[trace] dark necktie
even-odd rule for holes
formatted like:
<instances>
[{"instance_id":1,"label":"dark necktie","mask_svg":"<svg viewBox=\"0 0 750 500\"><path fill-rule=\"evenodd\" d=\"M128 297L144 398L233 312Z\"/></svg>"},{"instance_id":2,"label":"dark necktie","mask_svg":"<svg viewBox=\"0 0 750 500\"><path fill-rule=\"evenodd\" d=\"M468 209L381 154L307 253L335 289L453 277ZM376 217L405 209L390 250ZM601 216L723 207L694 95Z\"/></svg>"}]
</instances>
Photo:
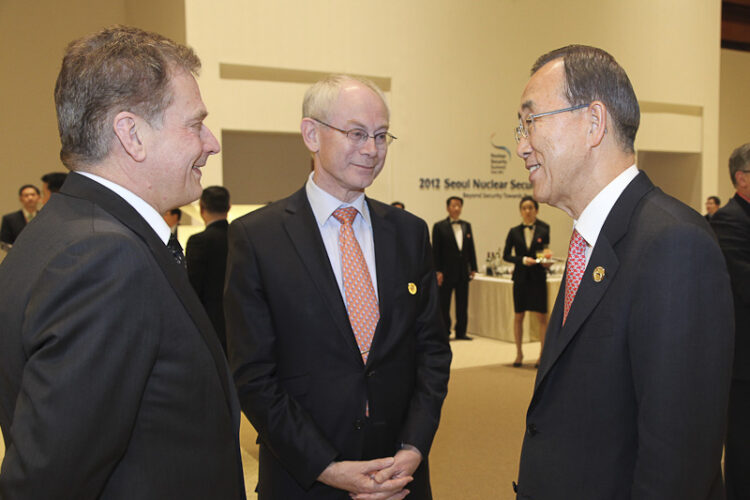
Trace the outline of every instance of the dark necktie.
<instances>
[{"instance_id":1,"label":"dark necktie","mask_svg":"<svg viewBox=\"0 0 750 500\"><path fill-rule=\"evenodd\" d=\"M186 267L185 259L184 255L183 250L177 238L173 232L170 236L167 246L171 253L175 261L184 268Z\"/></svg>"}]
</instances>

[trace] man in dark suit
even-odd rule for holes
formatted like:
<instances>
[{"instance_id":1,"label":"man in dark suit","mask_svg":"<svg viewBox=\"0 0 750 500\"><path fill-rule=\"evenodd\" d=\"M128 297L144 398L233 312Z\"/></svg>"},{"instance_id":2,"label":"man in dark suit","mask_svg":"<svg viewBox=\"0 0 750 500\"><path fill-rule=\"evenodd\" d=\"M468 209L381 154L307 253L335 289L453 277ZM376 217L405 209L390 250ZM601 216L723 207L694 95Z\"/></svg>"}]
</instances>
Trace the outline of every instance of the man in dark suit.
<instances>
[{"instance_id":1,"label":"man in dark suit","mask_svg":"<svg viewBox=\"0 0 750 500\"><path fill-rule=\"evenodd\" d=\"M51 172L41 176L42 186L42 193L41 204L44 205L48 202L52 194L59 192L63 184L67 177L67 173L63 172Z\"/></svg>"},{"instance_id":2,"label":"man in dark suit","mask_svg":"<svg viewBox=\"0 0 750 500\"><path fill-rule=\"evenodd\" d=\"M14 244L17 237L25 227L27 223L35 217L37 213L37 207L40 196L39 190L36 186L30 185L24 185L19 190L19 200L22 206L22 209L3 216L0 228L0 242L6 243L10 245Z\"/></svg>"},{"instance_id":3,"label":"man in dark suit","mask_svg":"<svg viewBox=\"0 0 750 500\"><path fill-rule=\"evenodd\" d=\"M719 197L715 196L709 196L705 203L706 212L705 217L709 222L713 216L716 212L721 206L721 202Z\"/></svg>"},{"instance_id":4,"label":"man in dark suit","mask_svg":"<svg viewBox=\"0 0 750 500\"><path fill-rule=\"evenodd\" d=\"M711 222L726 260L732 285L735 323L735 344L733 372L730 390L728 423L724 463L728 500L741 500L750 498L750 276L750 142L735 149L729 160L730 177L736 190L735 196L712 216Z\"/></svg>"},{"instance_id":5,"label":"man in dark suit","mask_svg":"<svg viewBox=\"0 0 750 500\"><path fill-rule=\"evenodd\" d=\"M304 187L286 199L268 205L233 222L229 230L229 253L225 305L229 356L242 408L260 435L258 499L335 499L360 498L431 499L427 457L436 431L447 386L451 354L441 317L426 223L403 210L366 198L364 191L381 171L392 136L388 133L389 112L382 92L369 80L335 74L313 85L305 94L301 133L315 166Z\"/></svg>"},{"instance_id":6,"label":"man in dark suit","mask_svg":"<svg viewBox=\"0 0 750 500\"><path fill-rule=\"evenodd\" d=\"M71 171L63 187L24 233L0 267L0 424L7 449L0 474L0 498L90 499L245 498L239 446L239 408L225 360L209 320L188 280L179 245L168 244L169 228L159 215L169 207L189 203L201 195L200 170L209 156L219 151L219 143L202 121L207 114L194 76L201 64L192 50L156 34L117 25L73 42L68 47L55 88L62 161Z\"/></svg>"},{"instance_id":7,"label":"man in dark suit","mask_svg":"<svg viewBox=\"0 0 750 500\"><path fill-rule=\"evenodd\" d=\"M211 186L204 189L199 202L201 217L206 225L205 231L193 235L188 239L186 247L186 261L189 279L199 298L210 318L225 353L226 347L225 321L223 307L223 298L227 256L227 236L228 228L227 215L230 208L230 195L228 190L221 186Z\"/></svg>"},{"instance_id":8,"label":"man in dark suit","mask_svg":"<svg viewBox=\"0 0 750 500\"><path fill-rule=\"evenodd\" d=\"M432 234L433 253L439 290L442 316L449 333L451 322L450 313L451 295L455 290L455 311L456 321L454 326L455 338L459 340L472 340L466 335L467 323L468 297L469 280L473 278L477 270L477 266L473 234L470 223L460 220L463 203L463 198L452 196L446 200L446 206L449 216L445 219L434 224Z\"/></svg>"},{"instance_id":9,"label":"man in dark suit","mask_svg":"<svg viewBox=\"0 0 750 500\"><path fill-rule=\"evenodd\" d=\"M570 46L540 56L520 100L517 154L525 161L535 198L565 211L575 220L564 280L553 311L527 416L517 488L518 499L595 500L604 499L717 500L724 498L721 461L731 369L733 334L731 291L726 266L709 225L701 215L655 187L635 165L634 142L640 119L638 103L627 75L610 54L594 47Z\"/></svg>"}]
</instances>

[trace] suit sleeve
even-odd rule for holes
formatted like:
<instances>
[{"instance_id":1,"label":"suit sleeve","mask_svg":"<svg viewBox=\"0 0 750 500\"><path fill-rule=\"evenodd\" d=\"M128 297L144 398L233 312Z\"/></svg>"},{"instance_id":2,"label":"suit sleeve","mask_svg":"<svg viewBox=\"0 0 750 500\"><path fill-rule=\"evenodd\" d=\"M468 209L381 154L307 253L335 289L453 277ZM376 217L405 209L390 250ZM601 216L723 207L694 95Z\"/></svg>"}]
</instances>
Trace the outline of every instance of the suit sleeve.
<instances>
[{"instance_id":1,"label":"suit sleeve","mask_svg":"<svg viewBox=\"0 0 750 500\"><path fill-rule=\"evenodd\" d=\"M400 437L400 441L418 447L424 458L428 456L439 422L442 405L446 396L452 355L448 341L448 335L441 319L438 288L432 265L427 225L423 225L421 261L420 305L414 328L417 341L416 380L414 392Z\"/></svg>"},{"instance_id":2,"label":"suit sleeve","mask_svg":"<svg viewBox=\"0 0 750 500\"><path fill-rule=\"evenodd\" d=\"M98 499L111 471L126 452L145 386L155 360L158 347L158 318L154 318L154 297L142 291L154 289L153 266L144 265L148 252L124 236L100 234L71 246L51 260L33 288L22 333L27 358L15 407L10 437L0 476L0 498Z\"/></svg>"},{"instance_id":3,"label":"suit sleeve","mask_svg":"<svg viewBox=\"0 0 750 500\"><path fill-rule=\"evenodd\" d=\"M476 272L478 269L475 248L474 238L474 234L470 224L467 223L468 233L472 236L468 240L470 245L468 258L469 258L470 271Z\"/></svg>"},{"instance_id":4,"label":"suit sleeve","mask_svg":"<svg viewBox=\"0 0 750 500\"><path fill-rule=\"evenodd\" d=\"M433 224L432 237L432 246L433 260L435 271L440 272L444 272L443 263L443 259L442 255L443 249L443 245L441 240L440 229L440 222Z\"/></svg>"},{"instance_id":5,"label":"suit sleeve","mask_svg":"<svg viewBox=\"0 0 750 500\"><path fill-rule=\"evenodd\" d=\"M238 221L229 226L228 240L229 246L227 266L227 278L224 301L229 359L242 410L262 437L264 443L287 470L303 487L310 488L324 469L337 458L338 452L323 434L309 415L282 387L277 376L276 333L254 246L247 236L246 230Z\"/></svg>"},{"instance_id":6,"label":"suit sleeve","mask_svg":"<svg viewBox=\"0 0 750 500\"><path fill-rule=\"evenodd\" d=\"M750 219L734 217L724 209L717 212L711 220L711 224L717 236L720 246L725 257L735 294L740 297L745 307L750 307ZM745 214L737 214L742 216Z\"/></svg>"},{"instance_id":7,"label":"suit sleeve","mask_svg":"<svg viewBox=\"0 0 750 500\"><path fill-rule=\"evenodd\" d=\"M14 239L12 230L10 222L8 216L3 216L2 221L0 228L0 241L10 244L12 244Z\"/></svg>"},{"instance_id":8,"label":"suit sleeve","mask_svg":"<svg viewBox=\"0 0 750 500\"><path fill-rule=\"evenodd\" d=\"M505 244L503 254L503 260L518 265L522 264L523 255L513 255L514 243L513 232L513 228L511 228L508 233Z\"/></svg>"},{"instance_id":9,"label":"suit sleeve","mask_svg":"<svg viewBox=\"0 0 750 500\"><path fill-rule=\"evenodd\" d=\"M206 274L208 267L208 250L205 239L199 234L195 234L188 239L186 247L186 263L189 280L199 298L203 299L206 280Z\"/></svg>"},{"instance_id":10,"label":"suit sleeve","mask_svg":"<svg viewBox=\"0 0 750 500\"><path fill-rule=\"evenodd\" d=\"M725 426L733 347L732 299L727 272L720 252L712 235L699 226L682 224L666 228L643 250L628 332L630 358L635 392L638 429L638 455L633 476L632 499L707 499L714 481L720 480L720 464Z\"/></svg>"}]
</instances>

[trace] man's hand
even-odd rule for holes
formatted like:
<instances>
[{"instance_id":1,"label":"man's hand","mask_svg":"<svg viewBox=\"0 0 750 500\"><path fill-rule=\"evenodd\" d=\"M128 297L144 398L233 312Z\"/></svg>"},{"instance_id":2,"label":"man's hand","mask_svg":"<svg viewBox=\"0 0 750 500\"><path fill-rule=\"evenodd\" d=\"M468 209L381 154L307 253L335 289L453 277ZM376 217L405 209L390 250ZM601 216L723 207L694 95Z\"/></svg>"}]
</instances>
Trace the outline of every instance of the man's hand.
<instances>
[{"instance_id":1,"label":"man's hand","mask_svg":"<svg viewBox=\"0 0 750 500\"><path fill-rule=\"evenodd\" d=\"M438 286L441 286L443 282L443 273L439 271L437 271L436 274L437 282Z\"/></svg>"},{"instance_id":2,"label":"man's hand","mask_svg":"<svg viewBox=\"0 0 750 500\"><path fill-rule=\"evenodd\" d=\"M318 476L318 481L335 488L349 492L355 498L360 498L368 500L380 500L393 499L397 500L405 497L408 493L398 496L403 492L403 488L413 479L410 474L392 478L387 477L379 482L375 478L379 471L392 469L397 461L394 456L368 461L349 461L333 462ZM360 495L369 494L370 496L360 497Z\"/></svg>"},{"instance_id":3,"label":"man's hand","mask_svg":"<svg viewBox=\"0 0 750 500\"><path fill-rule=\"evenodd\" d=\"M524 266L532 266L536 264L537 263L536 260L530 257L524 256L522 262Z\"/></svg>"},{"instance_id":4,"label":"man's hand","mask_svg":"<svg viewBox=\"0 0 750 500\"><path fill-rule=\"evenodd\" d=\"M471 280L475 277L476 273L475 271L471 271L469 274L469 280Z\"/></svg>"},{"instance_id":5,"label":"man's hand","mask_svg":"<svg viewBox=\"0 0 750 500\"><path fill-rule=\"evenodd\" d=\"M378 471L374 476L374 480L379 483L383 483L407 477L412 480L414 472L422 461L422 455L416 447L409 445L404 445L404 448L397 452L392 465ZM391 496L383 496L379 493L350 495L353 500L400 500L411 492L405 489Z\"/></svg>"}]
</instances>

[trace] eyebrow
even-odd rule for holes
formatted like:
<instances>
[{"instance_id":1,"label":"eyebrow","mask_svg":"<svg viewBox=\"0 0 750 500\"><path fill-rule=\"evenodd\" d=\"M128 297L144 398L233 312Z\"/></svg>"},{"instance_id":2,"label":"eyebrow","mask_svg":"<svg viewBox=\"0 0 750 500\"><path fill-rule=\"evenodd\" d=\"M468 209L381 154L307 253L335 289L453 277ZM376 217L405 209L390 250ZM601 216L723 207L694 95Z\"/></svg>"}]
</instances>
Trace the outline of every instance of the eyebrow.
<instances>
[{"instance_id":1,"label":"eyebrow","mask_svg":"<svg viewBox=\"0 0 750 500\"><path fill-rule=\"evenodd\" d=\"M353 119L347 120L347 125L351 125L355 127L355 128L359 128L367 131L367 127L363 124ZM385 124L375 128L375 131L383 129L387 129L389 128L389 124L387 123Z\"/></svg>"},{"instance_id":2,"label":"eyebrow","mask_svg":"<svg viewBox=\"0 0 750 500\"><path fill-rule=\"evenodd\" d=\"M524 110L531 110L534 104L532 100L527 100L521 104L521 109ZM521 114L519 111L518 116L518 118L521 118Z\"/></svg>"}]
</instances>

